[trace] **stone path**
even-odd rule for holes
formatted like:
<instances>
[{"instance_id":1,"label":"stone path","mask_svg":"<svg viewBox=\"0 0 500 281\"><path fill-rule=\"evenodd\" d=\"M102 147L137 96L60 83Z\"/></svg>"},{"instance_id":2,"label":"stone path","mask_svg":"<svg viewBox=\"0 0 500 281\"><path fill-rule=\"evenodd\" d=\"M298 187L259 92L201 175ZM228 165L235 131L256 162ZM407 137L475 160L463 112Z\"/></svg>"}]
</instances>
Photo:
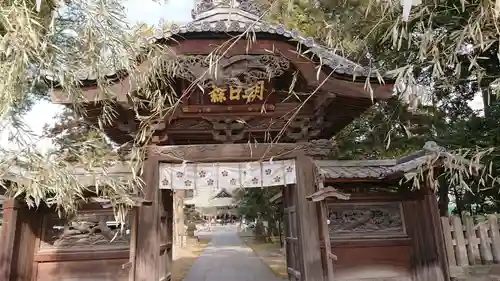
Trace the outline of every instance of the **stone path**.
<instances>
[{"instance_id":1,"label":"stone path","mask_svg":"<svg viewBox=\"0 0 500 281\"><path fill-rule=\"evenodd\" d=\"M194 264L184 280L185 281L283 281L283 279L277 278L274 274L253 252L248 246L244 244L238 236L236 226L216 226L212 231L212 238L211 242L200 257Z\"/></svg>"}]
</instances>

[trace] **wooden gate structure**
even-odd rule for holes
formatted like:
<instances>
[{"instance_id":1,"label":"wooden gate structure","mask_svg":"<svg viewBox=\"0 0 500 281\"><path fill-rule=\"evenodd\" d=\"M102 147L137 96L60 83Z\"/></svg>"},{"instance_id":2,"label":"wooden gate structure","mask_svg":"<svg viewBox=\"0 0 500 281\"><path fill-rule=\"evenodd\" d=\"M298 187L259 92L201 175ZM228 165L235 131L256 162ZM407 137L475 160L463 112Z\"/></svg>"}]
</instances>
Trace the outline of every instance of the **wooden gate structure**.
<instances>
[{"instance_id":1,"label":"wooden gate structure","mask_svg":"<svg viewBox=\"0 0 500 281\"><path fill-rule=\"evenodd\" d=\"M149 145L144 168L144 203L130 213L125 234L113 239L120 226L112 224L112 210L95 205L86 205L72 222L59 219L51 209L31 210L11 200L4 204L0 264L0 280L19 281L75 280L84 281L133 281L170 280L172 261L172 190L160 189L160 163L212 163L246 161L295 160L296 183L285 188L288 272L290 280L310 281L327 280L373 281L402 279L388 279L382 274L376 278L346 274L346 268L357 270L352 259L372 257L371 262L382 264L387 263L387 255L400 255L405 273L394 278L403 277L413 281L448 281L446 262L441 254L441 229L434 211L433 195L422 194L418 199L403 202L398 192L382 199L371 198L367 202L380 201L385 207L376 209L386 218L382 210L394 210L394 205L385 203L396 201L405 206L399 226L405 229L394 237L382 238L379 233L362 241L339 232L329 232L325 216L333 212L325 207L328 200L341 213L343 209L363 205L370 215L377 206L366 204L367 198L353 196L349 203L332 200L318 180L321 169L328 169L313 160L328 154L329 139L378 101L390 99L393 85L379 84L376 70L366 68L336 54L309 37L301 36L299 32L263 21L259 10L252 1L216 1L204 0L193 11L194 21L182 26L174 25L154 35L154 43L168 45L179 71L173 74L174 87L180 97L179 107L155 125L154 137ZM109 70L110 89L117 117L113 125L103 128L110 139L120 144L131 141L140 121L135 118L130 98L140 86L140 82L116 70ZM110 99L95 86L96 75L82 72L84 94L88 102L81 104L89 111L86 117L89 122L96 122L102 109L99 100ZM69 96L55 89L52 102L70 104ZM138 67L146 73L154 64L146 59ZM372 78L372 94L365 91L365 81ZM350 181L340 175L335 182ZM268 143L278 138L281 143ZM200 87L188 87L194 82Z\"/></svg>"}]
</instances>

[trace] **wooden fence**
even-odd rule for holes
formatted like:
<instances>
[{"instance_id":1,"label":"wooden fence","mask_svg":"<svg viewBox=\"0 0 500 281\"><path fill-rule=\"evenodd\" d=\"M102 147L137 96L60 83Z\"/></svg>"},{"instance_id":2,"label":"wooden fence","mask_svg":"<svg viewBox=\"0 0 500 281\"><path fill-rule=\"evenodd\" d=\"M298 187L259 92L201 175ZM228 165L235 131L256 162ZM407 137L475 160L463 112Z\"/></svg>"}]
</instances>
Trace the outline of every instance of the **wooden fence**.
<instances>
[{"instance_id":1,"label":"wooden fence","mask_svg":"<svg viewBox=\"0 0 500 281\"><path fill-rule=\"evenodd\" d=\"M459 216L441 217L446 250L450 267L464 267L478 265L500 264L500 233L497 215L489 215L479 218L475 218L467 215L463 215L462 220Z\"/></svg>"}]
</instances>

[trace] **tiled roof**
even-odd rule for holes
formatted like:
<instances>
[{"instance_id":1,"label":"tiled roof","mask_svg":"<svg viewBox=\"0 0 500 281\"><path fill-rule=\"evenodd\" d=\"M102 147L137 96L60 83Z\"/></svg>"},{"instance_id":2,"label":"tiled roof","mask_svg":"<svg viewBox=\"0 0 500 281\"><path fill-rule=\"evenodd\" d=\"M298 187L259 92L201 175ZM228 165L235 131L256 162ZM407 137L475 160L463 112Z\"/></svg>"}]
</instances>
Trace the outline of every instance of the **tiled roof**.
<instances>
[{"instance_id":1,"label":"tiled roof","mask_svg":"<svg viewBox=\"0 0 500 281\"><path fill-rule=\"evenodd\" d=\"M228 189L223 188L221 191L214 196L213 197L212 199L221 198L233 198L233 197L232 193L227 190Z\"/></svg>"},{"instance_id":2,"label":"tiled roof","mask_svg":"<svg viewBox=\"0 0 500 281\"><path fill-rule=\"evenodd\" d=\"M226 197L227 198L217 198L206 200L201 200L207 198L198 198L197 202L193 204L197 206L195 207L221 207L232 206L236 205L235 199Z\"/></svg>"},{"instance_id":3,"label":"tiled roof","mask_svg":"<svg viewBox=\"0 0 500 281\"><path fill-rule=\"evenodd\" d=\"M398 174L403 174L416 169L433 159L441 152L444 157L446 153L444 149L433 142L427 142L422 150L416 152L397 160L373 160L351 161L336 161L322 160L314 161L325 179L338 179L342 178L347 179L385 179Z\"/></svg>"},{"instance_id":4,"label":"tiled roof","mask_svg":"<svg viewBox=\"0 0 500 281\"><path fill-rule=\"evenodd\" d=\"M242 33L246 32L253 33L261 33L272 34L281 37L285 40L290 40L295 41L309 48L309 52L320 58L323 65L330 67L333 71L339 74L343 74L361 76L365 77L370 76L377 77L377 71L373 69L369 69L336 54L334 50L329 49L319 43L312 37L302 36L298 30L287 30L283 24L274 25L262 20L259 16L251 13L238 7L224 6L218 6L202 12L195 17L195 20L184 25L171 24L166 30L157 30L152 37L156 40L167 39L179 35L184 36L180 38L187 38L187 34L204 33L210 32L213 33Z\"/></svg>"},{"instance_id":5,"label":"tiled roof","mask_svg":"<svg viewBox=\"0 0 500 281\"><path fill-rule=\"evenodd\" d=\"M336 54L335 50L328 48L317 42L314 38L301 35L298 30L287 30L283 24L274 25L264 21L258 11L252 7L254 7L253 1L235 1L240 3L233 4L222 1L222 3L203 3L204 7L198 7L193 13L194 20L184 25L173 24L165 29L163 27L155 29L149 41L153 43L158 42L164 42L169 39L175 39L171 42L188 39L191 35L211 33L215 34L242 33L268 34L280 37L285 41L294 41L298 43L302 46L302 50L309 54L318 58L323 66L330 68L333 72L343 75L378 78L379 74L389 79L395 78L388 73L382 73L376 69L365 67L346 58ZM82 69L78 74L81 81L94 81L98 78L96 72L89 69ZM109 68L103 67L106 69L101 69L99 73L105 73L106 77L113 78L123 71L119 69ZM57 81L56 75L47 75L47 79ZM204 2L215 2L213 1L201 1Z\"/></svg>"},{"instance_id":6,"label":"tiled roof","mask_svg":"<svg viewBox=\"0 0 500 281\"><path fill-rule=\"evenodd\" d=\"M373 161L361 161L363 162L355 161L315 161L315 162L319 169L320 173L327 179L350 178L373 178L377 179L386 177L384 176L389 170L392 165L385 165L377 162L381 161L376 160L371 163Z\"/></svg>"}]
</instances>

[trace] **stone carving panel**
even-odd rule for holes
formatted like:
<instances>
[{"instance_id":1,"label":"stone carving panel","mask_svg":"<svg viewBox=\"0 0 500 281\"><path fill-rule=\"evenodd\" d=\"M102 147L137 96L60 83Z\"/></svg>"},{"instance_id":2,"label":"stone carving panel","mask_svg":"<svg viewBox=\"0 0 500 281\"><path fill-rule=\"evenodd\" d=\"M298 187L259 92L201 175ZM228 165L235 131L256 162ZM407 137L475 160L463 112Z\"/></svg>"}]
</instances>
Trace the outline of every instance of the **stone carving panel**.
<instances>
[{"instance_id":1,"label":"stone carving panel","mask_svg":"<svg viewBox=\"0 0 500 281\"><path fill-rule=\"evenodd\" d=\"M329 204L328 208L329 228L330 239L348 238L399 237L405 237L406 233L401 204L398 202L390 202L386 203L345 203Z\"/></svg>"},{"instance_id":2,"label":"stone carving panel","mask_svg":"<svg viewBox=\"0 0 500 281\"><path fill-rule=\"evenodd\" d=\"M55 215L49 215L44 217L42 240L40 246L40 251L56 249L86 250L98 248L129 248L131 231L130 227L131 217L127 218L128 223L122 228L120 224L115 221L112 211L97 211L95 212L87 212L81 213L71 219L62 219Z\"/></svg>"}]
</instances>

